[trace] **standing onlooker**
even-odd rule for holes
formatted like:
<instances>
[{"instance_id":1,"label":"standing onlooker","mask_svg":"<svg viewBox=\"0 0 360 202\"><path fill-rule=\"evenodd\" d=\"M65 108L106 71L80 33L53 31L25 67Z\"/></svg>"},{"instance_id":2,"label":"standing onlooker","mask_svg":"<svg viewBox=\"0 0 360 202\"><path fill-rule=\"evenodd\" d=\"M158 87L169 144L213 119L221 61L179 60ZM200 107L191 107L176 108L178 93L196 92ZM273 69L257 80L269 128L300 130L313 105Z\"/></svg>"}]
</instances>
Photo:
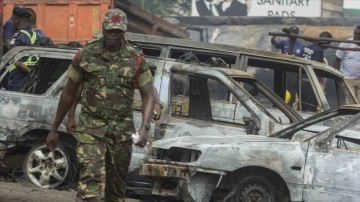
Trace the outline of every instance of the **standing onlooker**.
<instances>
[{"instance_id":1,"label":"standing onlooker","mask_svg":"<svg viewBox=\"0 0 360 202\"><path fill-rule=\"evenodd\" d=\"M247 5L240 2L236 0L226 0L222 1L217 5L220 16L247 16Z\"/></svg>"},{"instance_id":2,"label":"standing onlooker","mask_svg":"<svg viewBox=\"0 0 360 202\"><path fill-rule=\"evenodd\" d=\"M271 39L271 43L276 47L274 48L280 49L282 54L288 54L297 56L301 56L302 50L303 52L304 45L298 41L296 37L292 36L294 35L298 35L299 33L299 28L296 26L291 26L288 28L283 28L285 29L281 30L289 35L289 39L285 40L277 40L275 35ZM286 82L287 84L286 89L286 93L284 94L288 95L289 99L287 99L285 95L284 101L285 100L287 100L287 102L292 108L297 109L298 107L298 95L297 97L299 86L299 81L297 80L298 76L296 72L288 72L286 76L287 77ZM289 50L291 45L293 47L291 51Z\"/></svg>"},{"instance_id":3,"label":"standing onlooker","mask_svg":"<svg viewBox=\"0 0 360 202\"><path fill-rule=\"evenodd\" d=\"M95 202L100 201L100 197L105 193L105 201L124 201L125 195L125 181L131 157L132 145L132 134L135 133L132 108L134 100L135 86L139 89L142 99L142 124L138 132L139 140L134 144L144 147L147 142L147 134L150 129L150 121L152 117L155 100L153 92L152 76L143 56L141 49L129 43L124 37L127 27L127 16L121 9L111 9L105 13L103 24L103 37L87 45L76 54L67 72L69 78L61 95L55 119L47 138L47 145L51 152L56 149L58 141L58 128L69 109L73 106L77 93L81 89L80 103L82 108L79 117L79 123L75 130L77 139L77 155L80 166L78 186L77 201Z\"/></svg>"},{"instance_id":4,"label":"standing onlooker","mask_svg":"<svg viewBox=\"0 0 360 202\"><path fill-rule=\"evenodd\" d=\"M330 41L326 42L325 41L323 42L313 43L309 45L304 47L302 54L302 57L305 58L312 60L318 61L319 62L324 63L324 49L326 49L328 44L332 43ZM332 36L329 32L325 31L319 34L319 38L332 38Z\"/></svg>"},{"instance_id":5,"label":"standing onlooker","mask_svg":"<svg viewBox=\"0 0 360 202\"><path fill-rule=\"evenodd\" d=\"M275 47L276 49L280 49L282 54L288 54L289 52L289 48L290 44L289 40L277 40L275 35L271 38L271 42ZM304 47L304 45L300 42L297 39L294 45L292 53L296 56L301 56L302 51ZM287 29L289 34L299 34L299 28L296 26L292 26L288 29Z\"/></svg>"},{"instance_id":6,"label":"standing onlooker","mask_svg":"<svg viewBox=\"0 0 360 202\"><path fill-rule=\"evenodd\" d=\"M355 51L337 50L334 65L335 68L340 69L340 72L344 75L345 81L345 82L348 86L350 90L358 100L359 102L360 100L360 53L359 51ZM360 31L360 25L359 25L355 27L353 37L348 39L348 40L360 40ZM346 48L360 48L360 41L359 42L359 44L349 43L340 43L339 47Z\"/></svg>"},{"instance_id":7,"label":"standing onlooker","mask_svg":"<svg viewBox=\"0 0 360 202\"><path fill-rule=\"evenodd\" d=\"M18 8L17 15L13 15L13 19L17 32L13 36L10 42L10 49L19 46L29 46L35 43L39 39L45 36L45 35L42 31L37 29L33 29L33 22L32 15L27 8ZM39 59L38 57L28 56L30 57L25 57L18 61L10 67L9 73L8 84L8 90L14 91L18 91L22 88L26 81L27 76L31 70L37 63Z\"/></svg>"},{"instance_id":8,"label":"standing onlooker","mask_svg":"<svg viewBox=\"0 0 360 202\"><path fill-rule=\"evenodd\" d=\"M316 97L314 93L311 89L312 89L311 84L308 78L307 79L305 75L303 75L301 80L302 84L301 92L302 98L302 109L303 111L307 111L316 112L317 110L318 103ZM324 51L331 42L329 41L320 41L322 42L313 43L307 46L305 46L302 53L302 57L323 63L325 63L324 52ZM319 34L319 38L332 38L332 36L329 32L325 31Z\"/></svg>"},{"instance_id":9,"label":"standing onlooker","mask_svg":"<svg viewBox=\"0 0 360 202\"><path fill-rule=\"evenodd\" d=\"M3 29L3 39L4 47L3 54L5 54L10 48L10 41L13 36L17 31L16 27L13 20L14 16L17 16L22 14L20 8L24 8L23 7L22 5L15 5L12 11L12 15L5 23Z\"/></svg>"}]
</instances>

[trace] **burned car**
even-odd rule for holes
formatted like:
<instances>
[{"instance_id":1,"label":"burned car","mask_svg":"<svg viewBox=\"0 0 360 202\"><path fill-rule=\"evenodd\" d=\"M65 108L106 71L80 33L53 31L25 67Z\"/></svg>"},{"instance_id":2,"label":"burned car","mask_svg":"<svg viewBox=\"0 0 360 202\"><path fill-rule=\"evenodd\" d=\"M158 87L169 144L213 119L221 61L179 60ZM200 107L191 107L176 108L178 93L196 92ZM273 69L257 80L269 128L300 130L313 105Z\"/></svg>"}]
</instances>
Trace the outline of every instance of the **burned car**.
<instances>
[{"instance_id":1,"label":"burned car","mask_svg":"<svg viewBox=\"0 0 360 202\"><path fill-rule=\"evenodd\" d=\"M354 104L358 103L345 84L341 73L331 66L311 60L283 54L222 44L207 43L196 41L155 36L131 33L127 33L127 38L139 45L143 48L144 54L148 57L158 57L169 58L195 64L208 64L220 66L227 68L243 70L252 74L258 79L264 83L304 117L310 116L316 112L320 112L328 109L335 108L344 104Z\"/></svg>"},{"instance_id":2,"label":"burned car","mask_svg":"<svg viewBox=\"0 0 360 202\"><path fill-rule=\"evenodd\" d=\"M266 201L270 202L285 201L313 201L336 202L341 201L354 202L360 200L360 176L358 171L360 167L360 134L359 130L360 124L360 105L346 105L320 113L273 134L269 137L251 135L243 136L210 136L182 137L160 140L154 143L152 157L147 164L142 164L140 174L153 179L152 194L160 196L170 196L187 201Z\"/></svg>"},{"instance_id":3,"label":"burned car","mask_svg":"<svg viewBox=\"0 0 360 202\"><path fill-rule=\"evenodd\" d=\"M77 50L68 48L26 47L17 47L7 53L1 60L0 69L0 166L1 172L22 173L33 184L39 187L47 187L54 188L73 180L77 169L75 152L76 140L73 135L66 132L66 118L59 128L60 140L59 149L55 153L51 154L44 144L55 114L60 94L67 79L65 72ZM214 67L210 65L190 64L176 61L172 59L159 57L146 59L154 76L154 84L158 91L164 106L162 119L151 125L156 125L149 133L149 139L151 143L157 140L181 136L198 136L212 134L221 135L256 134L267 136L303 119L269 89L252 75L242 71L233 69ZM20 59L27 56L32 56L40 58L37 66L21 92L7 91L6 78L10 66ZM139 167L147 158L147 152L143 149L134 146L131 164L129 170L128 187L129 193L134 193L138 190L151 190L151 183L145 178L139 179L138 171ZM135 125L140 126L141 117L140 108L141 104L139 92L135 92L134 114ZM138 189L139 185L144 189Z\"/></svg>"}]
</instances>

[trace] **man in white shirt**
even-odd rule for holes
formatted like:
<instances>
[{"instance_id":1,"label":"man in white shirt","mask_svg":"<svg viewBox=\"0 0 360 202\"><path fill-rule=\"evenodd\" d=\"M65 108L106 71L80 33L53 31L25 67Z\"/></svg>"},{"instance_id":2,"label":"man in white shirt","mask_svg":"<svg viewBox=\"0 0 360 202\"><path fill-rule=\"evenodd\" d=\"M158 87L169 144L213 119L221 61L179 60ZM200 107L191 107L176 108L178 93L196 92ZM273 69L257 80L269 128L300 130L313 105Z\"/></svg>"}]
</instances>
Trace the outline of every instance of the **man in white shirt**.
<instances>
[{"instance_id":1,"label":"man in white shirt","mask_svg":"<svg viewBox=\"0 0 360 202\"><path fill-rule=\"evenodd\" d=\"M360 102L360 51L338 50L336 52L336 56L334 64L334 67L340 70L340 72L344 75L345 81L346 85L347 84L351 91ZM340 43L339 47L344 48L360 48L360 25L359 25L355 27L354 31L354 35L353 37L348 39L349 40L359 40L359 43Z\"/></svg>"}]
</instances>

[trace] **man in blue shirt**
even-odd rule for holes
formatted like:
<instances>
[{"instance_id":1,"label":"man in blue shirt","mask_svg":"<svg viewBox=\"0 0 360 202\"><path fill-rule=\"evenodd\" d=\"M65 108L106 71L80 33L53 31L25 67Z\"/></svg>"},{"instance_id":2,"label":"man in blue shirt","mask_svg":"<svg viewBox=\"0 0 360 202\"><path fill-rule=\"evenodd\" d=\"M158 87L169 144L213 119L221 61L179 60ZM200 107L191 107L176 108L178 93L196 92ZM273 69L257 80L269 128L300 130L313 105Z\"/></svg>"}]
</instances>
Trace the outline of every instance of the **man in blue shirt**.
<instances>
[{"instance_id":1,"label":"man in blue shirt","mask_svg":"<svg viewBox=\"0 0 360 202\"><path fill-rule=\"evenodd\" d=\"M324 51L331 42L329 41L320 41L322 42L313 43L309 45L304 47L302 54L302 57L305 58L323 63L324 63ZM302 110L305 111L310 111L315 112L317 109L318 103L315 96L314 92L311 90L311 85L308 79L304 78L302 78ZM329 32L325 31L319 34L319 38L332 38L332 36Z\"/></svg>"},{"instance_id":2,"label":"man in blue shirt","mask_svg":"<svg viewBox=\"0 0 360 202\"><path fill-rule=\"evenodd\" d=\"M29 46L33 44L40 38L46 36L42 31L37 29L33 29L34 26L32 22L32 16L26 8L20 8L18 15L15 15L13 19L16 27L18 31L13 36L10 42L10 49L19 46ZM8 84L8 90L15 91L20 91L25 83L28 75L31 70L37 63L40 58L30 56L29 57L25 57L15 63L14 65L10 66Z\"/></svg>"},{"instance_id":3,"label":"man in blue shirt","mask_svg":"<svg viewBox=\"0 0 360 202\"><path fill-rule=\"evenodd\" d=\"M324 51L330 43L325 41L323 42L321 42L313 43L309 45L304 47L302 54L302 57L305 58L323 63L324 61ZM329 32L325 31L319 34L319 38L332 38L332 36Z\"/></svg>"},{"instance_id":4,"label":"man in blue shirt","mask_svg":"<svg viewBox=\"0 0 360 202\"><path fill-rule=\"evenodd\" d=\"M280 49L282 54L289 54L290 50L289 52L290 43L289 40L277 40L275 35L271 39L271 43L274 45L276 49ZM293 48L292 54L289 55L301 56L302 51L304 47L304 45L296 40L294 45ZM289 29L285 29L287 30L289 34L299 34L299 28L296 26L291 26Z\"/></svg>"}]
</instances>

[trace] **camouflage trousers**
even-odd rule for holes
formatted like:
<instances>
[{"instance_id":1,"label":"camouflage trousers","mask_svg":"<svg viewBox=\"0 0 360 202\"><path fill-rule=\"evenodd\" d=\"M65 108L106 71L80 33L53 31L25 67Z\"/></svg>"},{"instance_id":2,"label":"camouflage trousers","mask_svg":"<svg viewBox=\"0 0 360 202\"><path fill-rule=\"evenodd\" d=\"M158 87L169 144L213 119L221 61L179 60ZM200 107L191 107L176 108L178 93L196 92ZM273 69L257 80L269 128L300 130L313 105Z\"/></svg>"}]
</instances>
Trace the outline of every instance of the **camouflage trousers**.
<instances>
[{"instance_id":1,"label":"camouflage trousers","mask_svg":"<svg viewBox=\"0 0 360 202\"><path fill-rule=\"evenodd\" d=\"M106 135L102 138L79 132L76 135L78 140L77 149L77 156L80 168L79 173L79 179L77 187L77 198L87 199L88 198L96 198L104 200L106 202L117 202L125 200L125 191L126 185L125 180L130 162L132 149L132 140L129 141L117 142L114 136Z\"/></svg>"}]
</instances>

